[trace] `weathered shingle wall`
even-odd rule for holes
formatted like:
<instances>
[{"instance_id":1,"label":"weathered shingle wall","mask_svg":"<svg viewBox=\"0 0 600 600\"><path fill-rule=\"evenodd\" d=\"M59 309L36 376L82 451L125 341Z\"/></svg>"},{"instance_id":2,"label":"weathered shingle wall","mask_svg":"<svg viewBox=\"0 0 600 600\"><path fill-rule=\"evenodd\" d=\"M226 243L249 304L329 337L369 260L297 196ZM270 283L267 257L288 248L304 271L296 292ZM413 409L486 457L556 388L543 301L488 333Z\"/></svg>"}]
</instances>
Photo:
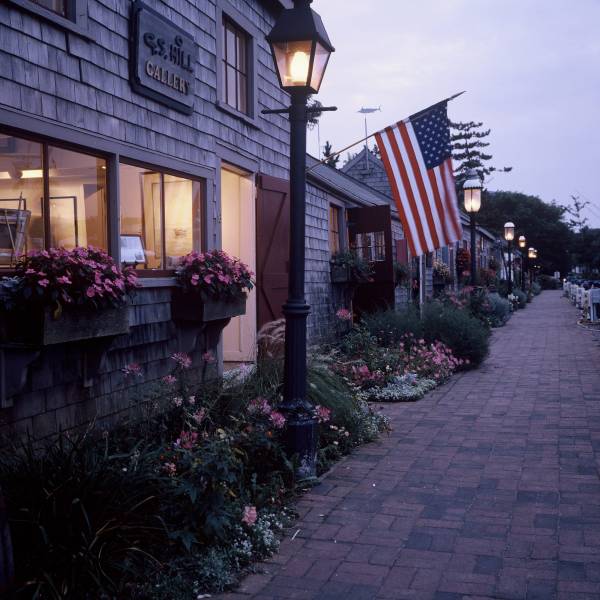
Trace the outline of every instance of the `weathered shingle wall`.
<instances>
[{"instance_id":1,"label":"weathered shingle wall","mask_svg":"<svg viewBox=\"0 0 600 600\"><path fill-rule=\"evenodd\" d=\"M91 40L64 30L6 2L0 3L0 109L4 106L133 145L208 167L215 167L215 140L222 140L260 159L261 172L287 178L288 121L280 116L258 116L258 129L218 109L216 83L216 6L214 1L195 2L191 0L147 0L148 5L193 35L199 46L199 55L196 70L196 94L194 114L187 116L132 91L129 81L129 17L132 4L129 0L88 0L88 30ZM259 109L281 107L285 99L276 79L268 46L262 35L258 40L257 67ZM248 0L229 1L265 35L270 29L274 18L260 2Z\"/></svg>"}]
</instances>

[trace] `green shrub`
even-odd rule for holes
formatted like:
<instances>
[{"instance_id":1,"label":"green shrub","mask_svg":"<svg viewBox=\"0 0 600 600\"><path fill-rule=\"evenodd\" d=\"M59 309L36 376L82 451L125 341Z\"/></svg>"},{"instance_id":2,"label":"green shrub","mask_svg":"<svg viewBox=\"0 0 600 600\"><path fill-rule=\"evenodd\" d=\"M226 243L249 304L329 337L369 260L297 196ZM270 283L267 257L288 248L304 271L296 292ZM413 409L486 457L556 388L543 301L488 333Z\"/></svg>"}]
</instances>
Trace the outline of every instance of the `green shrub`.
<instances>
[{"instance_id":1,"label":"green shrub","mask_svg":"<svg viewBox=\"0 0 600 600\"><path fill-rule=\"evenodd\" d=\"M418 312L415 308L411 307L401 311L390 310L380 311L363 317L362 324L369 334L377 339L378 344L387 347L393 347L398 346L405 334L411 333L418 338L422 336L422 324Z\"/></svg>"},{"instance_id":2,"label":"green shrub","mask_svg":"<svg viewBox=\"0 0 600 600\"><path fill-rule=\"evenodd\" d=\"M559 289L560 285L558 280L551 276L546 274L542 274L538 276L537 281L541 287L542 290L554 290Z\"/></svg>"},{"instance_id":3,"label":"green shrub","mask_svg":"<svg viewBox=\"0 0 600 600\"><path fill-rule=\"evenodd\" d=\"M541 293L542 289L541 285L536 281L534 281L531 288L534 295L538 295Z\"/></svg>"},{"instance_id":4,"label":"green shrub","mask_svg":"<svg viewBox=\"0 0 600 600\"><path fill-rule=\"evenodd\" d=\"M423 316L424 334L425 339L430 342L441 341L452 350L455 357L467 362L467 368L477 366L486 358L489 348L489 330L476 318L472 316L466 311L436 302L432 302L425 307Z\"/></svg>"},{"instance_id":5,"label":"green shrub","mask_svg":"<svg viewBox=\"0 0 600 600\"><path fill-rule=\"evenodd\" d=\"M158 498L168 485L168 479L157 473L154 453L139 445L127 455L111 455L107 447L84 434L73 438L62 435L42 452L30 442L12 452L3 452L0 464L0 474L11 524L18 586L24 596L56 600L64 598L99 598L103 594L112 597L123 593L123 578L139 576L157 543L166 541L166 532L160 518Z\"/></svg>"},{"instance_id":6,"label":"green shrub","mask_svg":"<svg viewBox=\"0 0 600 600\"><path fill-rule=\"evenodd\" d=\"M518 288L514 288L513 293L513 295L517 297L518 309L522 309L526 308L527 302L527 294L520 289Z\"/></svg>"},{"instance_id":7,"label":"green shrub","mask_svg":"<svg viewBox=\"0 0 600 600\"><path fill-rule=\"evenodd\" d=\"M507 299L502 297L497 293L490 293L488 296L488 301L490 304L492 310L491 315L491 323L492 327L499 327L504 325L510 317L510 303Z\"/></svg>"}]
</instances>

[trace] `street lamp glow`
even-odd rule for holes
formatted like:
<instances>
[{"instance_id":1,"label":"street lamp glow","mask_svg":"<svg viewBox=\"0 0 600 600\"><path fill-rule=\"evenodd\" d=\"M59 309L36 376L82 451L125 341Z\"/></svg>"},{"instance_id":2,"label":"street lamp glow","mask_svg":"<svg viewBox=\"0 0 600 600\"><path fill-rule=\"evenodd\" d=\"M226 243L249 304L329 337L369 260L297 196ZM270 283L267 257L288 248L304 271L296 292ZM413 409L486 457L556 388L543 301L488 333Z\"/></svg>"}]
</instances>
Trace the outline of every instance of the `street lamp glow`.
<instances>
[{"instance_id":1,"label":"street lamp glow","mask_svg":"<svg viewBox=\"0 0 600 600\"><path fill-rule=\"evenodd\" d=\"M467 180L463 183L464 199L464 208L467 213L478 213L481 207L481 203L482 183L476 171L474 170L470 170L467 174Z\"/></svg>"},{"instance_id":2,"label":"street lamp glow","mask_svg":"<svg viewBox=\"0 0 600 600\"><path fill-rule=\"evenodd\" d=\"M515 226L513 222L506 222L504 225L504 236L505 240L510 242L514 240L515 230Z\"/></svg>"},{"instance_id":3,"label":"street lamp glow","mask_svg":"<svg viewBox=\"0 0 600 600\"><path fill-rule=\"evenodd\" d=\"M524 235L521 235L518 239L518 243L519 247L523 249L525 248L527 243L526 238Z\"/></svg>"},{"instance_id":4,"label":"street lamp glow","mask_svg":"<svg viewBox=\"0 0 600 600\"><path fill-rule=\"evenodd\" d=\"M531 246L528 250L528 258L530 259L534 259L536 256L536 250L532 247Z\"/></svg>"},{"instance_id":5,"label":"street lamp glow","mask_svg":"<svg viewBox=\"0 0 600 600\"><path fill-rule=\"evenodd\" d=\"M270 43L281 87L289 92L300 91L311 94L318 93L331 54L334 50L320 16L310 8L311 0L295 0L294 8L282 11L274 27L267 37L267 41Z\"/></svg>"}]
</instances>

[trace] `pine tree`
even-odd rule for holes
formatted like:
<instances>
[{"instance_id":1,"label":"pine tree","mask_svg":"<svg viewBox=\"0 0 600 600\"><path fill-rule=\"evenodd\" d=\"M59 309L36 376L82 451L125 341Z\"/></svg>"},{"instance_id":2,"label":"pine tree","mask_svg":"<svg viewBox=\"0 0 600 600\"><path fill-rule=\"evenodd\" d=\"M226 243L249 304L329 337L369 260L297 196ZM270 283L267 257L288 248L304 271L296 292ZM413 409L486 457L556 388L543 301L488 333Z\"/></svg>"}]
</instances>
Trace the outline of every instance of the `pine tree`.
<instances>
[{"instance_id":1,"label":"pine tree","mask_svg":"<svg viewBox=\"0 0 600 600\"><path fill-rule=\"evenodd\" d=\"M450 123L452 156L455 163L455 176L458 189L467 178L467 172L472 169L476 170L481 180L485 182L486 177L495 171L504 172L510 172L512 167L497 168L489 164L493 157L484 151L491 143L484 140L490 135L491 129L482 130L483 122Z\"/></svg>"},{"instance_id":2,"label":"pine tree","mask_svg":"<svg viewBox=\"0 0 600 600\"><path fill-rule=\"evenodd\" d=\"M338 163L340 159L339 155L332 156L332 151L333 149L331 143L328 141L326 141L323 153L323 158L327 159L324 163L333 168L337 168Z\"/></svg>"},{"instance_id":3,"label":"pine tree","mask_svg":"<svg viewBox=\"0 0 600 600\"><path fill-rule=\"evenodd\" d=\"M579 232L587 226L588 218L581 214L585 208L591 203L586 200L581 200L579 196L571 195L572 205L565 207L567 212L570 216L569 225L575 232Z\"/></svg>"}]
</instances>

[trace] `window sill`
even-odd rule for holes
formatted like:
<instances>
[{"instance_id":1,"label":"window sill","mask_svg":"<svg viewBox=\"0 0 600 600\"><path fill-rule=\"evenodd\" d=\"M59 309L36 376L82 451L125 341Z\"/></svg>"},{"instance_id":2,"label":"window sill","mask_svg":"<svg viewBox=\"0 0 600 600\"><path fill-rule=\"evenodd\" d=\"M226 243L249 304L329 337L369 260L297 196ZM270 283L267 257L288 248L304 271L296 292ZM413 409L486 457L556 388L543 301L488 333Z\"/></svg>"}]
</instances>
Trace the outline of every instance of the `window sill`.
<instances>
[{"instance_id":1,"label":"window sill","mask_svg":"<svg viewBox=\"0 0 600 600\"><path fill-rule=\"evenodd\" d=\"M225 103L221 101L217 101L216 104L217 109L237 119L242 121L252 128L259 130L261 129L256 118L257 117L252 117L239 111Z\"/></svg>"},{"instance_id":2,"label":"window sill","mask_svg":"<svg viewBox=\"0 0 600 600\"><path fill-rule=\"evenodd\" d=\"M91 34L87 28L67 18L54 13L51 11L28 0L8 0L8 3L18 7L43 19L50 22L60 28L67 31L78 35L89 40L93 39Z\"/></svg>"}]
</instances>

